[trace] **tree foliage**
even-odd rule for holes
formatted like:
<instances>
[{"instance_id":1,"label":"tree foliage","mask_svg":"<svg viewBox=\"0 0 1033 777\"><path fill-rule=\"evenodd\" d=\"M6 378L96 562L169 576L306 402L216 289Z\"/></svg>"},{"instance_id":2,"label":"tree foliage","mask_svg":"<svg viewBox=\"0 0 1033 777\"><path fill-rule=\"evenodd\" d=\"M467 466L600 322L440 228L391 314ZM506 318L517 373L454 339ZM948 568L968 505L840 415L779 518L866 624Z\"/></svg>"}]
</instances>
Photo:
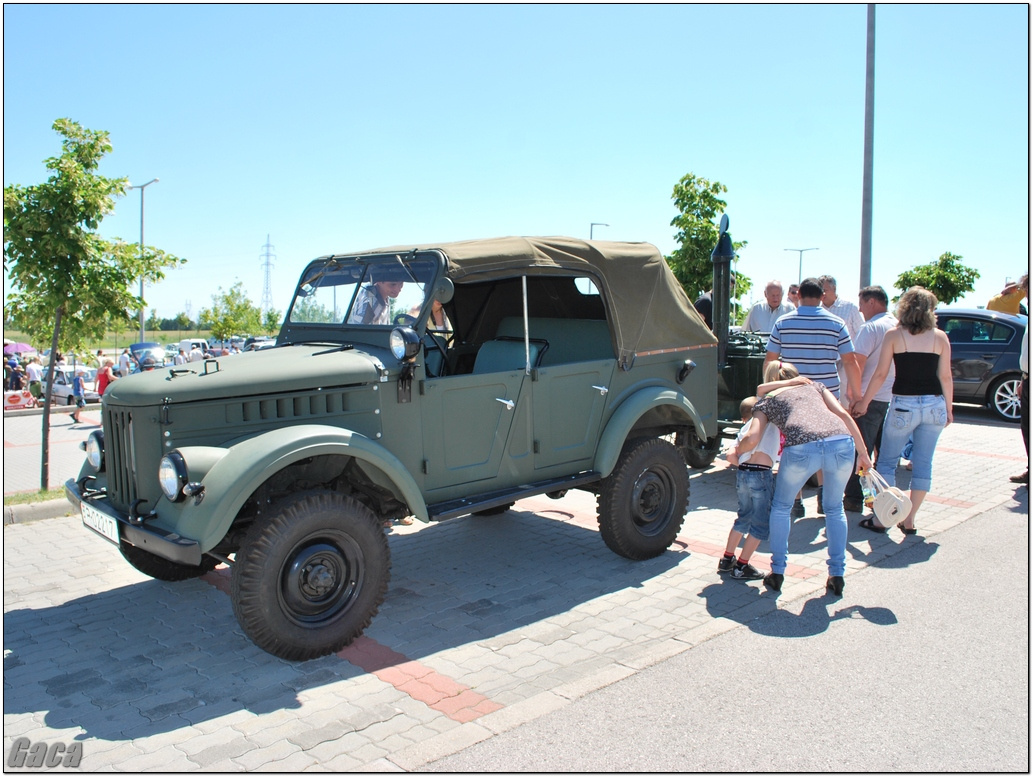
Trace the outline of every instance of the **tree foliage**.
<instances>
[{"instance_id":1,"label":"tree foliage","mask_svg":"<svg viewBox=\"0 0 1033 777\"><path fill-rule=\"evenodd\" d=\"M83 350L88 341L99 339L114 318L129 324L144 302L130 291L141 278L152 283L164 279L164 270L184 261L153 247L140 248L119 239L107 240L95 233L102 219L114 210L116 197L125 195L127 178L108 178L95 173L101 160L112 148L107 132L87 130L70 119L58 119L52 128L63 137L61 155L45 160L52 175L45 183L30 186L10 185L4 187L4 270L8 272L13 290L6 300L7 312L20 330L26 332L37 347L49 342L57 350Z\"/></svg>"},{"instance_id":2,"label":"tree foliage","mask_svg":"<svg viewBox=\"0 0 1033 777\"><path fill-rule=\"evenodd\" d=\"M225 292L219 287L218 293L212 296L212 307L203 309L199 315L200 327L211 329L211 335L221 341L235 335L249 334L260 331L262 322L260 309L253 304L245 294L242 282L238 281L229 291Z\"/></svg>"},{"instance_id":3,"label":"tree foliage","mask_svg":"<svg viewBox=\"0 0 1033 777\"><path fill-rule=\"evenodd\" d=\"M974 289L974 283L981 276L977 270L967 267L959 262L963 257L945 251L935 262L914 267L901 273L895 282L895 287L903 292L914 286L920 286L934 293L941 305L948 305Z\"/></svg>"},{"instance_id":4,"label":"tree foliage","mask_svg":"<svg viewBox=\"0 0 1033 777\"><path fill-rule=\"evenodd\" d=\"M678 229L675 238L680 245L673 253L665 258L691 301L713 286L713 265L710 257L719 237L718 216L726 210L726 202L719 197L728 190L723 184L688 173L673 188L672 198L679 213L670 223ZM733 289L731 296L733 300L749 292L753 282L746 276L732 270L731 277ZM747 245L747 241L733 241L733 248L737 251Z\"/></svg>"},{"instance_id":5,"label":"tree foliage","mask_svg":"<svg viewBox=\"0 0 1033 777\"><path fill-rule=\"evenodd\" d=\"M268 334L276 334L280 329L282 318L281 312L271 309L266 311L263 317L263 330Z\"/></svg>"},{"instance_id":6,"label":"tree foliage","mask_svg":"<svg viewBox=\"0 0 1033 777\"><path fill-rule=\"evenodd\" d=\"M139 279L156 282L164 278L164 268L178 265L183 261L160 250L101 238L96 232L103 218L114 210L115 197L125 195L128 179L99 176L96 171L102 158L112 149L107 132L87 130L70 119L57 119L52 128L63 137L61 154L44 162L52 174L45 183L28 186L13 184L4 187L4 266L13 290L6 298L5 312L37 347L49 341L52 350L83 352L88 341L100 339L109 326L126 326L145 302L129 290ZM41 490L49 489L49 421L54 364L48 367L42 424Z\"/></svg>"}]
</instances>

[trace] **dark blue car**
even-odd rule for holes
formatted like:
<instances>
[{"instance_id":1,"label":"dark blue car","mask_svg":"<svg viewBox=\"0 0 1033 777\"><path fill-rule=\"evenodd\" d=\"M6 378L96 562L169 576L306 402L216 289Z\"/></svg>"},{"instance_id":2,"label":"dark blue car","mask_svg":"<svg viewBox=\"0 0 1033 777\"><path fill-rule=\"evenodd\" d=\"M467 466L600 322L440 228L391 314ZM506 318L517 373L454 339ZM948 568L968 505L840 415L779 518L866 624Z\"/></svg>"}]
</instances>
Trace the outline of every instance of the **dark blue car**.
<instances>
[{"instance_id":1,"label":"dark blue car","mask_svg":"<svg viewBox=\"0 0 1033 777\"><path fill-rule=\"evenodd\" d=\"M1023 332L1027 324L1027 317L980 309L943 309L936 312L938 327L947 334L952 350L951 368L954 384L954 402L986 405L1002 419L1013 422L1019 422L1019 393L1021 377L1018 360Z\"/></svg>"}]
</instances>

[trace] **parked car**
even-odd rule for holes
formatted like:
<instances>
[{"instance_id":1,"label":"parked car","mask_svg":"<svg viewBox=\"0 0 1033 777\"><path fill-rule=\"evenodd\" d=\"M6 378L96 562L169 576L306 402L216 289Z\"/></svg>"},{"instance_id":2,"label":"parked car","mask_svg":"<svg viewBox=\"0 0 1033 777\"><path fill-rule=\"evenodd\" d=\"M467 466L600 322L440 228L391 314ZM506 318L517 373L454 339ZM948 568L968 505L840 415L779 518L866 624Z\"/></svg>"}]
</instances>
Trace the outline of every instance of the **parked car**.
<instances>
[{"instance_id":1,"label":"parked car","mask_svg":"<svg viewBox=\"0 0 1033 777\"><path fill-rule=\"evenodd\" d=\"M952 356L951 365L954 387L954 401L964 403L973 403L987 406L1000 418L1014 423L1020 420L1019 411L1021 372L1018 361L1022 335L1028 319L1024 316L978 309L943 309L936 312L938 327L946 333L951 343Z\"/></svg>"},{"instance_id":2,"label":"parked car","mask_svg":"<svg viewBox=\"0 0 1033 777\"><path fill-rule=\"evenodd\" d=\"M130 355L131 361L136 364L137 371L145 371L164 366L166 353L164 347L155 342L142 342L129 345Z\"/></svg>"},{"instance_id":3,"label":"parked car","mask_svg":"<svg viewBox=\"0 0 1033 777\"><path fill-rule=\"evenodd\" d=\"M243 352L247 352L261 350L272 347L276 345L276 339L266 336L261 336L259 337L249 337L242 349Z\"/></svg>"},{"instance_id":4,"label":"parked car","mask_svg":"<svg viewBox=\"0 0 1033 777\"><path fill-rule=\"evenodd\" d=\"M96 377L96 369L77 367L69 365L55 366L54 383L51 402L55 405L74 405L73 390L73 383L76 369L86 369L83 376L85 384L85 402L90 403L99 403L101 399L100 395L89 387L95 385ZM44 370L42 389L46 392L46 382L47 372Z\"/></svg>"},{"instance_id":5,"label":"parked car","mask_svg":"<svg viewBox=\"0 0 1033 777\"><path fill-rule=\"evenodd\" d=\"M178 343L170 343L165 346L164 350L166 363L172 363L178 355L180 349Z\"/></svg>"}]
</instances>

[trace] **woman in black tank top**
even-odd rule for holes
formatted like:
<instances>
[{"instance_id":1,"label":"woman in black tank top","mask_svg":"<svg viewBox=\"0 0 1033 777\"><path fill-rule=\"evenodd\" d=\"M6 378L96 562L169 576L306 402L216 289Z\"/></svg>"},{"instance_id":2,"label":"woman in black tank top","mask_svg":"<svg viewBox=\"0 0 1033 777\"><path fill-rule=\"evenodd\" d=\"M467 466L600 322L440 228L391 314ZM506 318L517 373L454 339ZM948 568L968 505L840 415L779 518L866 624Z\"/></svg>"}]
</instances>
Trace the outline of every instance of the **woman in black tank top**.
<instances>
[{"instance_id":1,"label":"woman in black tank top","mask_svg":"<svg viewBox=\"0 0 1033 777\"><path fill-rule=\"evenodd\" d=\"M953 385L950 366L951 358L950 343L945 333L937 328L934 312L937 302L936 296L922 287L912 287L900 297L897 310L898 326L889 332L884 339L877 368L863 397L850 409L854 416L864 415L872 399L887 377L891 360L895 368L892 400L884 423L876 470L890 483L894 482L901 453L909 438L913 441L911 460L913 469L910 488L911 512L898 526L905 534L915 534L914 518L931 486L932 462L937 441L944 428L952 422ZM873 516L862 521L860 526L879 532L887 531Z\"/></svg>"}]
</instances>

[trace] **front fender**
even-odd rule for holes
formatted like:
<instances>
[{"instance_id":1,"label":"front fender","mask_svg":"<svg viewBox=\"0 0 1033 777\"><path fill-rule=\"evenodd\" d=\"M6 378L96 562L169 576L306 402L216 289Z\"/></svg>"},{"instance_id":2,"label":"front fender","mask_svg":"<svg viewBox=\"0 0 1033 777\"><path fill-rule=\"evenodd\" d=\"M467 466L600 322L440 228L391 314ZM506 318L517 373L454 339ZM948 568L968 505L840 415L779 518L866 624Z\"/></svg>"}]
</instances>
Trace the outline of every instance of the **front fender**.
<instances>
[{"instance_id":1,"label":"front fender","mask_svg":"<svg viewBox=\"0 0 1033 777\"><path fill-rule=\"evenodd\" d=\"M349 456L365 462L385 474L386 482L380 483L393 491L421 521L427 522L429 518L424 500L417 484L398 458L380 444L365 436L351 431L319 425L299 425L274 430L245 440L227 448L185 447L176 449L182 454L192 477L196 471L193 461L208 468L200 482L205 486L204 498L198 506L189 498L172 506L180 509L175 521L175 530L185 536L197 539L203 551L209 551L224 537L240 509L253 492L272 475L295 462L321 455ZM163 509L171 505L163 499Z\"/></svg>"},{"instance_id":2,"label":"front fender","mask_svg":"<svg viewBox=\"0 0 1033 777\"><path fill-rule=\"evenodd\" d=\"M707 439L704 423L698 411L689 399L683 393L655 386L651 386L638 390L625 399L611 416L601 436L597 450L594 470L606 477L613 471L626 439L637 421L648 411L653 408L666 405L673 406L683 411L692 423L700 439Z\"/></svg>"}]
</instances>

